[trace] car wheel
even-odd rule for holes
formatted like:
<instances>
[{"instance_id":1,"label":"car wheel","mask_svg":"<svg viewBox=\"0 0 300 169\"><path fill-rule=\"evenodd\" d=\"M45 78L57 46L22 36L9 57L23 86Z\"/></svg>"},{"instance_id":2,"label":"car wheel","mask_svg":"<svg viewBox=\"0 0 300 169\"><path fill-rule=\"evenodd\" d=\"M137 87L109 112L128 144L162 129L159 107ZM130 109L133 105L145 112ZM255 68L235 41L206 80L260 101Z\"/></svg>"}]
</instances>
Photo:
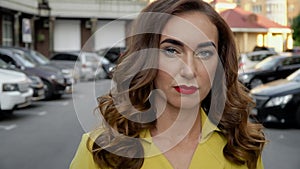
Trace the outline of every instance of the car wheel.
<instances>
[{"instance_id":1,"label":"car wheel","mask_svg":"<svg viewBox=\"0 0 300 169\"><path fill-rule=\"evenodd\" d=\"M59 99L62 97L62 94L56 94L52 96L54 97L52 98Z\"/></svg>"},{"instance_id":2,"label":"car wheel","mask_svg":"<svg viewBox=\"0 0 300 169\"><path fill-rule=\"evenodd\" d=\"M13 111L15 110L11 109L13 110L0 110L0 116L3 117L11 117L13 115Z\"/></svg>"},{"instance_id":3,"label":"car wheel","mask_svg":"<svg viewBox=\"0 0 300 169\"><path fill-rule=\"evenodd\" d=\"M43 80L45 92L45 99L47 100L52 98L53 96L53 87L48 81L44 80Z\"/></svg>"},{"instance_id":4,"label":"car wheel","mask_svg":"<svg viewBox=\"0 0 300 169\"><path fill-rule=\"evenodd\" d=\"M295 121L298 128L300 128L300 107L299 107L296 112L296 114Z\"/></svg>"},{"instance_id":5,"label":"car wheel","mask_svg":"<svg viewBox=\"0 0 300 169\"><path fill-rule=\"evenodd\" d=\"M262 80L257 78L253 79L252 79L250 83L250 89L252 89L258 86L263 84Z\"/></svg>"}]
</instances>

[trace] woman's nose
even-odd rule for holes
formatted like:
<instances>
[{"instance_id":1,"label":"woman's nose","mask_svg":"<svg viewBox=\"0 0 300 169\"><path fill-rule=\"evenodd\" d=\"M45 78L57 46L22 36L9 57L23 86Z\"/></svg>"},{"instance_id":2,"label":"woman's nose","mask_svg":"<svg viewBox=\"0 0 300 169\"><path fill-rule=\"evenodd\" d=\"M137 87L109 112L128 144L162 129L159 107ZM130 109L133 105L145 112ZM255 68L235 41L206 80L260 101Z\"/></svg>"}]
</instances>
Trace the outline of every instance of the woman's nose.
<instances>
[{"instance_id":1,"label":"woman's nose","mask_svg":"<svg viewBox=\"0 0 300 169\"><path fill-rule=\"evenodd\" d=\"M192 54L188 54L185 58L186 59L183 59L181 68L180 72L181 76L182 76L189 79L194 78L196 74L195 71L196 71L195 62L193 55L193 52Z\"/></svg>"}]
</instances>

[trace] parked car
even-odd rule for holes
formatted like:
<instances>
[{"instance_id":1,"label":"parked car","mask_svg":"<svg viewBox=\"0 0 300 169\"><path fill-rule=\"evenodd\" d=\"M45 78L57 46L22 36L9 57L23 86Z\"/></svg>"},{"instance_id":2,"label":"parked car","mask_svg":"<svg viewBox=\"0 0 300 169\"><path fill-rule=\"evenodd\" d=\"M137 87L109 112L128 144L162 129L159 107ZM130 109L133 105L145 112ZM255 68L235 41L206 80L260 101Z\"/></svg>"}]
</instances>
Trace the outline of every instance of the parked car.
<instances>
[{"instance_id":1,"label":"parked car","mask_svg":"<svg viewBox=\"0 0 300 169\"><path fill-rule=\"evenodd\" d=\"M65 80L61 72L56 69L42 65L36 65L29 60L28 59L28 58L18 52L16 52L13 50L4 48L0 48L0 59L1 59L5 62L22 70L28 74L33 75L40 77L43 82L45 86L45 98L48 99L57 98L61 97L61 95L65 93L66 83L65 85Z\"/></svg>"},{"instance_id":2,"label":"parked car","mask_svg":"<svg viewBox=\"0 0 300 169\"><path fill-rule=\"evenodd\" d=\"M107 74L107 78L112 78L114 69L120 56L125 52L126 48L127 47L113 47L109 48L104 48L100 50L97 51L97 52L99 56L102 56L106 59L102 60L102 66L104 70Z\"/></svg>"},{"instance_id":3,"label":"parked car","mask_svg":"<svg viewBox=\"0 0 300 169\"><path fill-rule=\"evenodd\" d=\"M254 68L254 69L245 70L244 72L239 72L239 76L238 77L240 82L242 82L247 88L251 89L259 85L275 80L283 78L285 78L299 68L300 68L300 54L290 53L282 53L281 55L271 56L258 63Z\"/></svg>"},{"instance_id":4,"label":"parked car","mask_svg":"<svg viewBox=\"0 0 300 169\"><path fill-rule=\"evenodd\" d=\"M31 98L33 94L33 90L29 87L30 83L31 83L30 80L24 73L18 72L11 70L0 69L0 109L2 113L12 113L15 108L20 108L25 107L31 104Z\"/></svg>"},{"instance_id":5,"label":"parked car","mask_svg":"<svg viewBox=\"0 0 300 169\"><path fill-rule=\"evenodd\" d=\"M255 65L264 59L270 56L277 55L278 53L274 51L264 50L260 50L262 51L257 51L245 53L242 53L239 59L239 71L244 71L244 70L253 68Z\"/></svg>"},{"instance_id":6,"label":"parked car","mask_svg":"<svg viewBox=\"0 0 300 169\"><path fill-rule=\"evenodd\" d=\"M295 46L295 47L291 49L287 49L286 52L300 53L300 46Z\"/></svg>"},{"instance_id":7,"label":"parked car","mask_svg":"<svg viewBox=\"0 0 300 169\"><path fill-rule=\"evenodd\" d=\"M27 76L26 72L23 71L19 69L15 68L13 68L10 66L0 58L0 69L6 69L8 70L20 72L25 74L31 81L30 86L33 90L32 100L37 101L37 100L41 100L45 98L45 94L44 85L42 81L39 77L32 75L28 74Z\"/></svg>"},{"instance_id":8,"label":"parked car","mask_svg":"<svg viewBox=\"0 0 300 169\"><path fill-rule=\"evenodd\" d=\"M253 49L253 51L259 51L266 50L270 51L274 51L276 50L272 47L260 46L255 46Z\"/></svg>"},{"instance_id":9,"label":"parked car","mask_svg":"<svg viewBox=\"0 0 300 169\"><path fill-rule=\"evenodd\" d=\"M256 118L261 122L266 122L268 121L285 123L292 122L296 122L297 125L300 126L300 69L290 75L285 79L276 80L265 84L255 88L250 91L251 95L253 99L256 103L256 108L252 110L252 115Z\"/></svg>"},{"instance_id":10,"label":"parked car","mask_svg":"<svg viewBox=\"0 0 300 169\"><path fill-rule=\"evenodd\" d=\"M109 60L110 62L115 64L120 56L123 54L126 49L125 47L113 47L109 48L104 48L96 52L101 56L103 56Z\"/></svg>"},{"instance_id":11,"label":"parked car","mask_svg":"<svg viewBox=\"0 0 300 169\"><path fill-rule=\"evenodd\" d=\"M106 77L106 75L103 69L102 70L101 62L99 58L96 53L81 51L83 52L77 51L79 52L58 52L53 55L50 59L53 63L67 67L72 68L78 71L79 73L80 80L87 80L100 79Z\"/></svg>"},{"instance_id":12,"label":"parked car","mask_svg":"<svg viewBox=\"0 0 300 169\"><path fill-rule=\"evenodd\" d=\"M51 62L50 61L49 59L40 53L34 50L20 47L6 47L12 49L16 52L20 53L20 55L24 56L30 60L32 62L37 65L41 65L45 67L51 67L52 70L57 72L61 71L65 79L66 89L66 93L70 93L72 88L72 85L75 81L75 76L72 68L61 67L58 65Z\"/></svg>"},{"instance_id":13,"label":"parked car","mask_svg":"<svg viewBox=\"0 0 300 169\"><path fill-rule=\"evenodd\" d=\"M113 75L113 72L115 68L116 64L111 62L106 58L103 56L98 55L99 59L100 57L100 62L102 66L103 70L104 70L106 75L105 78L107 78L111 79Z\"/></svg>"}]
</instances>

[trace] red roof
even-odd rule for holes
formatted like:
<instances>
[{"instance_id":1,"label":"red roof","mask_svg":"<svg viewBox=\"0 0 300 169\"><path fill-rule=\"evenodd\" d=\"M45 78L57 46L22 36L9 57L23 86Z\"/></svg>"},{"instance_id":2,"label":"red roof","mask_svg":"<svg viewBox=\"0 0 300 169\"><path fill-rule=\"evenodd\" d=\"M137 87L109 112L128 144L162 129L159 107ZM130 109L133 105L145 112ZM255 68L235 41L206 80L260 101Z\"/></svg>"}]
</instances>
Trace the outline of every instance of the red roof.
<instances>
[{"instance_id":1,"label":"red roof","mask_svg":"<svg viewBox=\"0 0 300 169\"><path fill-rule=\"evenodd\" d=\"M226 10L220 13L220 15L224 18L228 25L232 28L290 28L287 26L285 26L277 23L263 16L252 13L253 12L246 11L238 7L237 7L233 9Z\"/></svg>"}]
</instances>

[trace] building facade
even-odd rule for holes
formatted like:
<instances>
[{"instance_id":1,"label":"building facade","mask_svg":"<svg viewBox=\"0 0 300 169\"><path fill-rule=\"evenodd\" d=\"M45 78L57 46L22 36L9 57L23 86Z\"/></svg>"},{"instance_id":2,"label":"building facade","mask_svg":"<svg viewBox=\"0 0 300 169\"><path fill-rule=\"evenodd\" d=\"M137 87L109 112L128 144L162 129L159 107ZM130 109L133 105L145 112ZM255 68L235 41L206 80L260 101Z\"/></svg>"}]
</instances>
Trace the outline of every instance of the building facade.
<instances>
[{"instance_id":1,"label":"building facade","mask_svg":"<svg viewBox=\"0 0 300 169\"><path fill-rule=\"evenodd\" d=\"M245 10L265 16L270 19L279 24L284 25L290 26L291 25L294 18L300 14L300 0L237 0L239 1L238 6L239 6Z\"/></svg>"},{"instance_id":2,"label":"building facade","mask_svg":"<svg viewBox=\"0 0 300 169\"><path fill-rule=\"evenodd\" d=\"M22 46L35 49L48 56L55 52L62 51L79 51L83 48L87 50L97 50L108 47L117 46L125 47L126 32L130 23L136 16L139 11L150 2L147 0L73 0L28 0L24 1L14 0L7 0L5 1L0 1L0 23L1 27L0 36L0 45L5 46ZM26 26L27 32L25 30Z\"/></svg>"},{"instance_id":3,"label":"building facade","mask_svg":"<svg viewBox=\"0 0 300 169\"><path fill-rule=\"evenodd\" d=\"M130 24L140 10L153 0L55 0L28 0L24 1L14 0L0 0L0 45L5 46L22 46L34 49L49 57L55 52L64 51L97 50L108 47L117 46L123 47L126 46L126 37L128 33ZM251 51L254 46L266 46L275 48L278 51L283 51L292 47L291 36L291 31L288 27L274 26L261 29L248 29L247 25L236 28L227 21L235 35L240 51L245 52ZM299 6L299 0L205 0L211 4L220 13L226 10L236 8L237 6L252 12L255 15L245 14L247 18L253 16L254 20L260 16L267 16L268 10L273 8L275 2L287 2L285 10L292 11L291 17L297 15ZM275 18L281 18L274 14ZM286 19L287 22L291 19Z\"/></svg>"}]
</instances>

